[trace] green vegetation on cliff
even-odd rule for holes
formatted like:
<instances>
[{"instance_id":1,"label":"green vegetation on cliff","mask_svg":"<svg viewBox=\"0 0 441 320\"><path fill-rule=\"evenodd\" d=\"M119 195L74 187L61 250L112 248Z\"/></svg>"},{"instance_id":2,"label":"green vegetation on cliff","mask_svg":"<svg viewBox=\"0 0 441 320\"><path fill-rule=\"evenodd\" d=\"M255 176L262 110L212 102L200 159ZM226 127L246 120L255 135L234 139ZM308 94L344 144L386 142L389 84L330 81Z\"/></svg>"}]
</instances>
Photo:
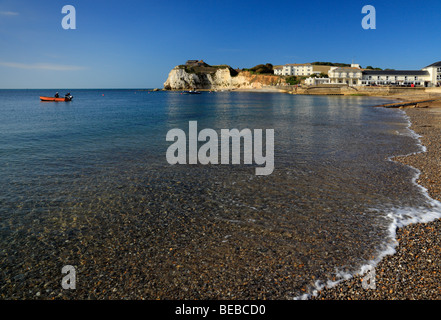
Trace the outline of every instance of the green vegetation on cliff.
<instances>
[{"instance_id":1,"label":"green vegetation on cliff","mask_svg":"<svg viewBox=\"0 0 441 320\"><path fill-rule=\"evenodd\" d=\"M345 67L351 67L351 64L340 63L326 62L313 62L312 65L319 65L328 66Z\"/></svg>"},{"instance_id":2,"label":"green vegetation on cliff","mask_svg":"<svg viewBox=\"0 0 441 320\"><path fill-rule=\"evenodd\" d=\"M265 64L260 64L252 68L248 69L245 68L242 70L247 71L248 71L253 74L274 74L273 67L273 65L269 63Z\"/></svg>"},{"instance_id":3,"label":"green vegetation on cliff","mask_svg":"<svg viewBox=\"0 0 441 320\"><path fill-rule=\"evenodd\" d=\"M321 65L328 66L345 67L351 67L351 64L340 63L326 62L313 62L312 65ZM384 70L381 68L375 67L375 68L371 66L367 66L366 69L371 70ZM395 70L393 69L383 69L386 70Z\"/></svg>"},{"instance_id":4,"label":"green vegetation on cliff","mask_svg":"<svg viewBox=\"0 0 441 320\"><path fill-rule=\"evenodd\" d=\"M305 76L301 77L302 76L286 76L285 81L287 83L291 85L296 85L301 83L301 80L306 78Z\"/></svg>"},{"instance_id":5,"label":"green vegetation on cliff","mask_svg":"<svg viewBox=\"0 0 441 320\"><path fill-rule=\"evenodd\" d=\"M320 74L316 74L316 73L310 75L310 77L315 78L327 78L329 77L327 73L325 73L321 72Z\"/></svg>"},{"instance_id":6,"label":"green vegetation on cliff","mask_svg":"<svg viewBox=\"0 0 441 320\"><path fill-rule=\"evenodd\" d=\"M231 76L235 76L239 73L228 65L213 65L204 64L203 66L191 65L182 65L176 66L180 69L184 69L187 73L196 74L212 74L216 73L219 69L229 69L230 73Z\"/></svg>"}]
</instances>

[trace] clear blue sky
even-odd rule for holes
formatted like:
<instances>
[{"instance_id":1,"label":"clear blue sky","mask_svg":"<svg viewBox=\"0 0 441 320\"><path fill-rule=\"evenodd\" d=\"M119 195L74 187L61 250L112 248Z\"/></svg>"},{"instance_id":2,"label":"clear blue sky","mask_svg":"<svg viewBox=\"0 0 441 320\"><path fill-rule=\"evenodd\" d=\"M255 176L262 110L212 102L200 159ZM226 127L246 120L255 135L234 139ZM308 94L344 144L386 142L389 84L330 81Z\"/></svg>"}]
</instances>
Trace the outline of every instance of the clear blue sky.
<instances>
[{"instance_id":1,"label":"clear blue sky","mask_svg":"<svg viewBox=\"0 0 441 320\"><path fill-rule=\"evenodd\" d=\"M246 68L262 63L282 64L326 61L350 63L355 62L365 66L400 69L419 69L441 59L441 2L437 0L414 1L378 0L327 1L305 0L273 1L207 0L203 1L175 0L164 1L60 0L37 1L33 0L0 0L0 88L149 88L162 87L170 69L190 59L202 59L210 64L228 64L234 67ZM376 30L365 30L360 26L363 15L360 11L364 5L373 5L376 9ZM60 24L64 16L61 12L63 5L73 5L76 9L76 30L64 30Z\"/></svg>"}]
</instances>

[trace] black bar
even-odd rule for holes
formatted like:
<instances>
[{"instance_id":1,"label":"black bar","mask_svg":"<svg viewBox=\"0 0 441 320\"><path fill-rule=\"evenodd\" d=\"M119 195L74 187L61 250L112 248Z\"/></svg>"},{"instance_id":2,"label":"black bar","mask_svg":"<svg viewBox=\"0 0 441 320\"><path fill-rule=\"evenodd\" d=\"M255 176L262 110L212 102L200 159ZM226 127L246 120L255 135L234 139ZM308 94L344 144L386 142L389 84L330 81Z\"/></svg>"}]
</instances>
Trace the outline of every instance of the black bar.
<instances>
[{"instance_id":1,"label":"black bar","mask_svg":"<svg viewBox=\"0 0 441 320\"><path fill-rule=\"evenodd\" d=\"M94 301L39 301L35 300L7 301L2 300L0 304L3 313L11 311L15 318L24 315L51 315L63 320L67 317L81 320L94 316L104 319L110 317L124 320L141 319L156 319L160 320L177 319L260 319L295 319L307 316L315 318L336 315L345 318L356 318L363 315L378 316L385 315L385 312L393 312L394 316L407 315L418 310L429 312L432 307L435 311L441 306L439 301L313 301L268 301L264 300L250 301L223 300L209 301L205 300L197 301L164 300L158 301L126 301L116 300Z\"/></svg>"}]
</instances>

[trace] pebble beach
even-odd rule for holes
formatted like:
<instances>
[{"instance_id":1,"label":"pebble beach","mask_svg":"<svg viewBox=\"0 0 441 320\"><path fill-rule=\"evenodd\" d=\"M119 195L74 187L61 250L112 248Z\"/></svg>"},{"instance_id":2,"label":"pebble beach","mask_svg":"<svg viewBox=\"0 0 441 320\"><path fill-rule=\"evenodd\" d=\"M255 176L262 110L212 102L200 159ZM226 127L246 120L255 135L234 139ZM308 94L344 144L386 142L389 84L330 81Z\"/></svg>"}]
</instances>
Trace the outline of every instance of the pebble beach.
<instances>
[{"instance_id":1,"label":"pebble beach","mask_svg":"<svg viewBox=\"0 0 441 320\"><path fill-rule=\"evenodd\" d=\"M441 220L436 220L431 222L411 224L397 229L396 234L397 246L394 254L385 256L375 267L375 272L371 272L370 285L366 285L366 274L357 275L333 287L321 290L311 299L328 300L439 300L441 296ZM441 101L437 100L423 105L415 105L403 108L411 123L411 129L420 136L421 144L426 147L426 152L418 153L392 159L399 162L419 169L421 173L416 182L426 189L431 198L441 202ZM408 96L407 101L413 100Z\"/></svg>"}]
</instances>

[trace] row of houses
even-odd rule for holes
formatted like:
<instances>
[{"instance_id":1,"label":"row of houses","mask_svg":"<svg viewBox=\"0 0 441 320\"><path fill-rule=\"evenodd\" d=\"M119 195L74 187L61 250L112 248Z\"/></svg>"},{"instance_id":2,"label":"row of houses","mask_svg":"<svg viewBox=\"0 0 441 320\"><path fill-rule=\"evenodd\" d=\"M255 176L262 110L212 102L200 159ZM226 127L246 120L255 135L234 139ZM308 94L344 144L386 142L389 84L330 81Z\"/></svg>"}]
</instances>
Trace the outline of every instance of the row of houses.
<instances>
[{"instance_id":1,"label":"row of houses","mask_svg":"<svg viewBox=\"0 0 441 320\"><path fill-rule=\"evenodd\" d=\"M379 70L363 69L357 64L352 64L351 67L338 67L318 66L310 64L291 64L280 67L274 68L274 74L281 75L310 76L314 74L327 73L328 78L309 77L305 80L305 84L309 85L330 84L342 84L352 86L372 86L381 85L404 86L417 86L424 87L441 86L441 60L419 70Z\"/></svg>"}]
</instances>

